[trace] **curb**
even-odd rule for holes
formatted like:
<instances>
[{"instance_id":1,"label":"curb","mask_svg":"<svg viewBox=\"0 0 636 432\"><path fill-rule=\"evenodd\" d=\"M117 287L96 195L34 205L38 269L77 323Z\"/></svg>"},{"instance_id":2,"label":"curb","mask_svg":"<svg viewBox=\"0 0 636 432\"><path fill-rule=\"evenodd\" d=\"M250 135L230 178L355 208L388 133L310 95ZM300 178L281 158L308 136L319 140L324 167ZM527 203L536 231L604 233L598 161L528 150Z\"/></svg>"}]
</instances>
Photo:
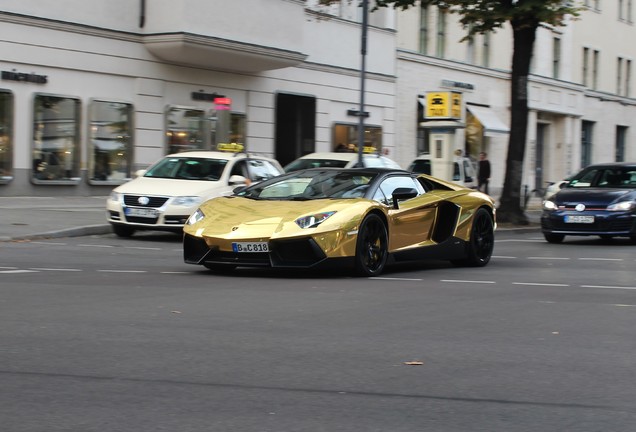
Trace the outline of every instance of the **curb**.
<instances>
[{"instance_id":1,"label":"curb","mask_svg":"<svg viewBox=\"0 0 636 432\"><path fill-rule=\"evenodd\" d=\"M99 235L112 233L112 227L108 224L100 224L98 225L92 225L74 228L65 229L54 231L10 237L0 237L0 241L6 242L9 241L26 241L38 239L52 238L75 237L94 235Z\"/></svg>"}]
</instances>

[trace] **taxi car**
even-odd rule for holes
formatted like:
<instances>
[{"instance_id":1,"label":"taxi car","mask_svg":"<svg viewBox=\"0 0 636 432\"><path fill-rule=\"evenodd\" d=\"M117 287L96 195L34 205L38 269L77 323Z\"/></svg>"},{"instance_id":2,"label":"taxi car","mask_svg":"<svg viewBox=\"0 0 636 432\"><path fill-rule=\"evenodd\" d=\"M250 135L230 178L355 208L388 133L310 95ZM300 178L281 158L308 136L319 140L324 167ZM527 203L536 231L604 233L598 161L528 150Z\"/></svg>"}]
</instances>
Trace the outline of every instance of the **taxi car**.
<instances>
[{"instance_id":1,"label":"taxi car","mask_svg":"<svg viewBox=\"0 0 636 432\"><path fill-rule=\"evenodd\" d=\"M493 199L483 193L425 175L419 175L402 170L382 168L314 168L291 172L243 189L231 196L219 197L206 201L191 215L184 227L183 249L185 262L203 266L213 271L228 271L238 266L312 269L343 267L363 276L378 276L387 265L395 262L431 259L448 260L457 265L484 267L490 260L494 246L495 208Z\"/></svg>"},{"instance_id":2,"label":"taxi car","mask_svg":"<svg viewBox=\"0 0 636 432\"><path fill-rule=\"evenodd\" d=\"M305 155L293 161L284 167L285 172L290 172L302 169L323 167L346 168L352 168L357 166L359 160L359 156L357 152L317 152ZM363 153L363 162L365 167L381 167L397 169L401 169L400 165L388 157L375 153Z\"/></svg>"},{"instance_id":3,"label":"taxi car","mask_svg":"<svg viewBox=\"0 0 636 432\"><path fill-rule=\"evenodd\" d=\"M282 167L276 160L266 157L247 154L218 151L189 151L165 156L147 169L139 171L136 178L115 188L107 199L107 219L116 235L122 237L129 237L139 230L156 230L181 232L186 221L202 202L217 196L230 195L235 188L253 182L259 182L283 173Z\"/></svg>"},{"instance_id":4,"label":"taxi car","mask_svg":"<svg viewBox=\"0 0 636 432\"><path fill-rule=\"evenodd\" d=\"M603 238L628 237L636 243L636 163L608 163L588 166L570 179L560 190L543 201L543 209L541 219L541 226L544 237L549 243L561 243L566 236L599 236Z\"/></svg>"}]
</instances>

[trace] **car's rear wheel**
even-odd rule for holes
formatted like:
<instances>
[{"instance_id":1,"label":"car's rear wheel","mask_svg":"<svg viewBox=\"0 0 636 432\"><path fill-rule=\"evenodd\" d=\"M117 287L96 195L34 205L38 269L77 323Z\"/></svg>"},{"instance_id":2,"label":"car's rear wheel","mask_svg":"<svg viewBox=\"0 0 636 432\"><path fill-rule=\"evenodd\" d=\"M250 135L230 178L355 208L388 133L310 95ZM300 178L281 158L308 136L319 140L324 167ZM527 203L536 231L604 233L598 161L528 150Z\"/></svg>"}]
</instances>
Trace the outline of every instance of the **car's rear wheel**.
<instances>
[{"instance_id":1,"label":"car's rear wheel","mask_svg":"<svg viewBox=\"0 0 636 432\"><path fill-rule=\"evenodd\" d=\"M560 234L548 233L544 232L543 234L546 241L550 243L556 244L560 243L564 240L565 236L566 235Z\"/></svg>"},{"instance_id":2,"label":"car's rear wheel","mask_svg":"<svg viewBox=\"0 0 636 432\"><path fill-rule=\"evenodd\" d=\"M363 276L376 276L382 273L388 258L388 238L386 226L381 218L375 214L369 214L362 222L359 229L356 247L355 268L357 274Z\"/></svg>"},{"instance_id":3,"label":"car's rear wheel","mask_svg":"<svg viewBox=\"0 0 636 432\"><path fill-rule=\"evenodd\" d=\"M134 234L135 230L134 228L127 226L123 225L119 225L113 224L112 227L114 233L119 237L127 238L130 237Z\"/></svg>"},{"instance_id":4,"label":"car's rear wheel","mask_svg":"<svg viewBox=\"0 0 636 432\"><path fill-rule=\"evenodd\" d=\"M220 273L225 273L233 271L237 266L236 265L228 264L219 264L203 263L204 267L213 272Z\"/></svg>"},{"instance_id":5,"label":"car's rear wheel","mask_svg":"<svg viewBox=\"0 0 636 432\"><path fill-rule=\"evenodd\" d=\"M489 212L485 209L481 208L475 214L471 230L470 238L467 244L466 259L451 261L456 265L475 267L480 267L484 266L490 261L494 247L494 225L493 220Z\"/></svg>"}]
</instances>

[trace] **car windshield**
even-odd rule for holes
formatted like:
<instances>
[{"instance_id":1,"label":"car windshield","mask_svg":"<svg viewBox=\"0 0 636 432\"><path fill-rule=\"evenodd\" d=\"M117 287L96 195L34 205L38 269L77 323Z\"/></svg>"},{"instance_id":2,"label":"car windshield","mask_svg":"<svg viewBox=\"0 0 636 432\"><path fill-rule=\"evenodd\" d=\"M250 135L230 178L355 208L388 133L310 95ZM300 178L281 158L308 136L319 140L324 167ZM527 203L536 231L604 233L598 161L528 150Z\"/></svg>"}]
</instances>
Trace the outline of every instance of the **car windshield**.
<instances>
[{"instance_id":1,"label":"car windshield","mask_svg":"<svg viewBox=\"0 0 636 432\"><path fill-rule=\"evenodd\" d=\"M335 168L343 168L347 165L349 161L345 160L327 159L313 159L307 158L305 159L299 159L288 164L285 168L285 172L289 172L301 170L303 169L314 168L330 167Z\"/></svg>"},{"instance_id":2,"label":"car windshield","mask_svg":"<svg viewBox=\"0 0 636 432\"><path fill-rule=\"evenodd\" d=\"M569 188L615 188L619 189L630 188L636 188L636 168L628 167L605 167L601 168L592 168L583 171L572 179L567 186Z\"/></svg>"},{"instance_id":3,"label":"car windshield","mask_svg":"<svg viewBox=\"0 0 636 432\"><path fill-rule=\"evenodd\" d=\"M376 174L371 172L359 172L332 170L301 170L256 184L240 191L235 195L253 199L278 200L309 200L330 198L335 199L350 199L363 197Z\"/></svg>"},{"instance_id":4,"label":"car windshield","mask_svg":"<svg viewBox=\"0 0 636 432\"><path fill-rule=\"evenodd\" d=\"M168 157L163 159L148 169L143 177L174 179L192 180L215 181L219 180L228 161L223 159L193 158L195 157Z\"/></svg>"}]
</instances>

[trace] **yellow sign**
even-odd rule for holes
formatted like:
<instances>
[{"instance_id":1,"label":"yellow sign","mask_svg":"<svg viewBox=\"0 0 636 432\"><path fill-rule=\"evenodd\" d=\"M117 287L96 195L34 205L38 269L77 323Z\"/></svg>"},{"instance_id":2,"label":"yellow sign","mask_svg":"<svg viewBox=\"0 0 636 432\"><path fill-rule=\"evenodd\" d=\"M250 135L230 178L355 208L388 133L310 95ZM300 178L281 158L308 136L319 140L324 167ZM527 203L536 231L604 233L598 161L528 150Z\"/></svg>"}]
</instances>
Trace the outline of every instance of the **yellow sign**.
<instances>
[{"instance_id":1,"label":"yellow sign","mask_svg":"<svg viewBox=\"0 0 636 432\"><path fill-rule=\"evenodd\" d=\"M461 119L462 109L462 95L458 92L431 92L426 94L426 100L425 119Z\"/></svg>"},{"instance_id":2,"label":"yellow sign","mask_svg":"<svg viewBox=\"0 0 636 432\"><path fill-rule=\"evenodd\" d=\"M244 145L239 143L218 143L217 148L218 151L234 152L238 153L244 151Z\"/></svg>"}]
</instances>

